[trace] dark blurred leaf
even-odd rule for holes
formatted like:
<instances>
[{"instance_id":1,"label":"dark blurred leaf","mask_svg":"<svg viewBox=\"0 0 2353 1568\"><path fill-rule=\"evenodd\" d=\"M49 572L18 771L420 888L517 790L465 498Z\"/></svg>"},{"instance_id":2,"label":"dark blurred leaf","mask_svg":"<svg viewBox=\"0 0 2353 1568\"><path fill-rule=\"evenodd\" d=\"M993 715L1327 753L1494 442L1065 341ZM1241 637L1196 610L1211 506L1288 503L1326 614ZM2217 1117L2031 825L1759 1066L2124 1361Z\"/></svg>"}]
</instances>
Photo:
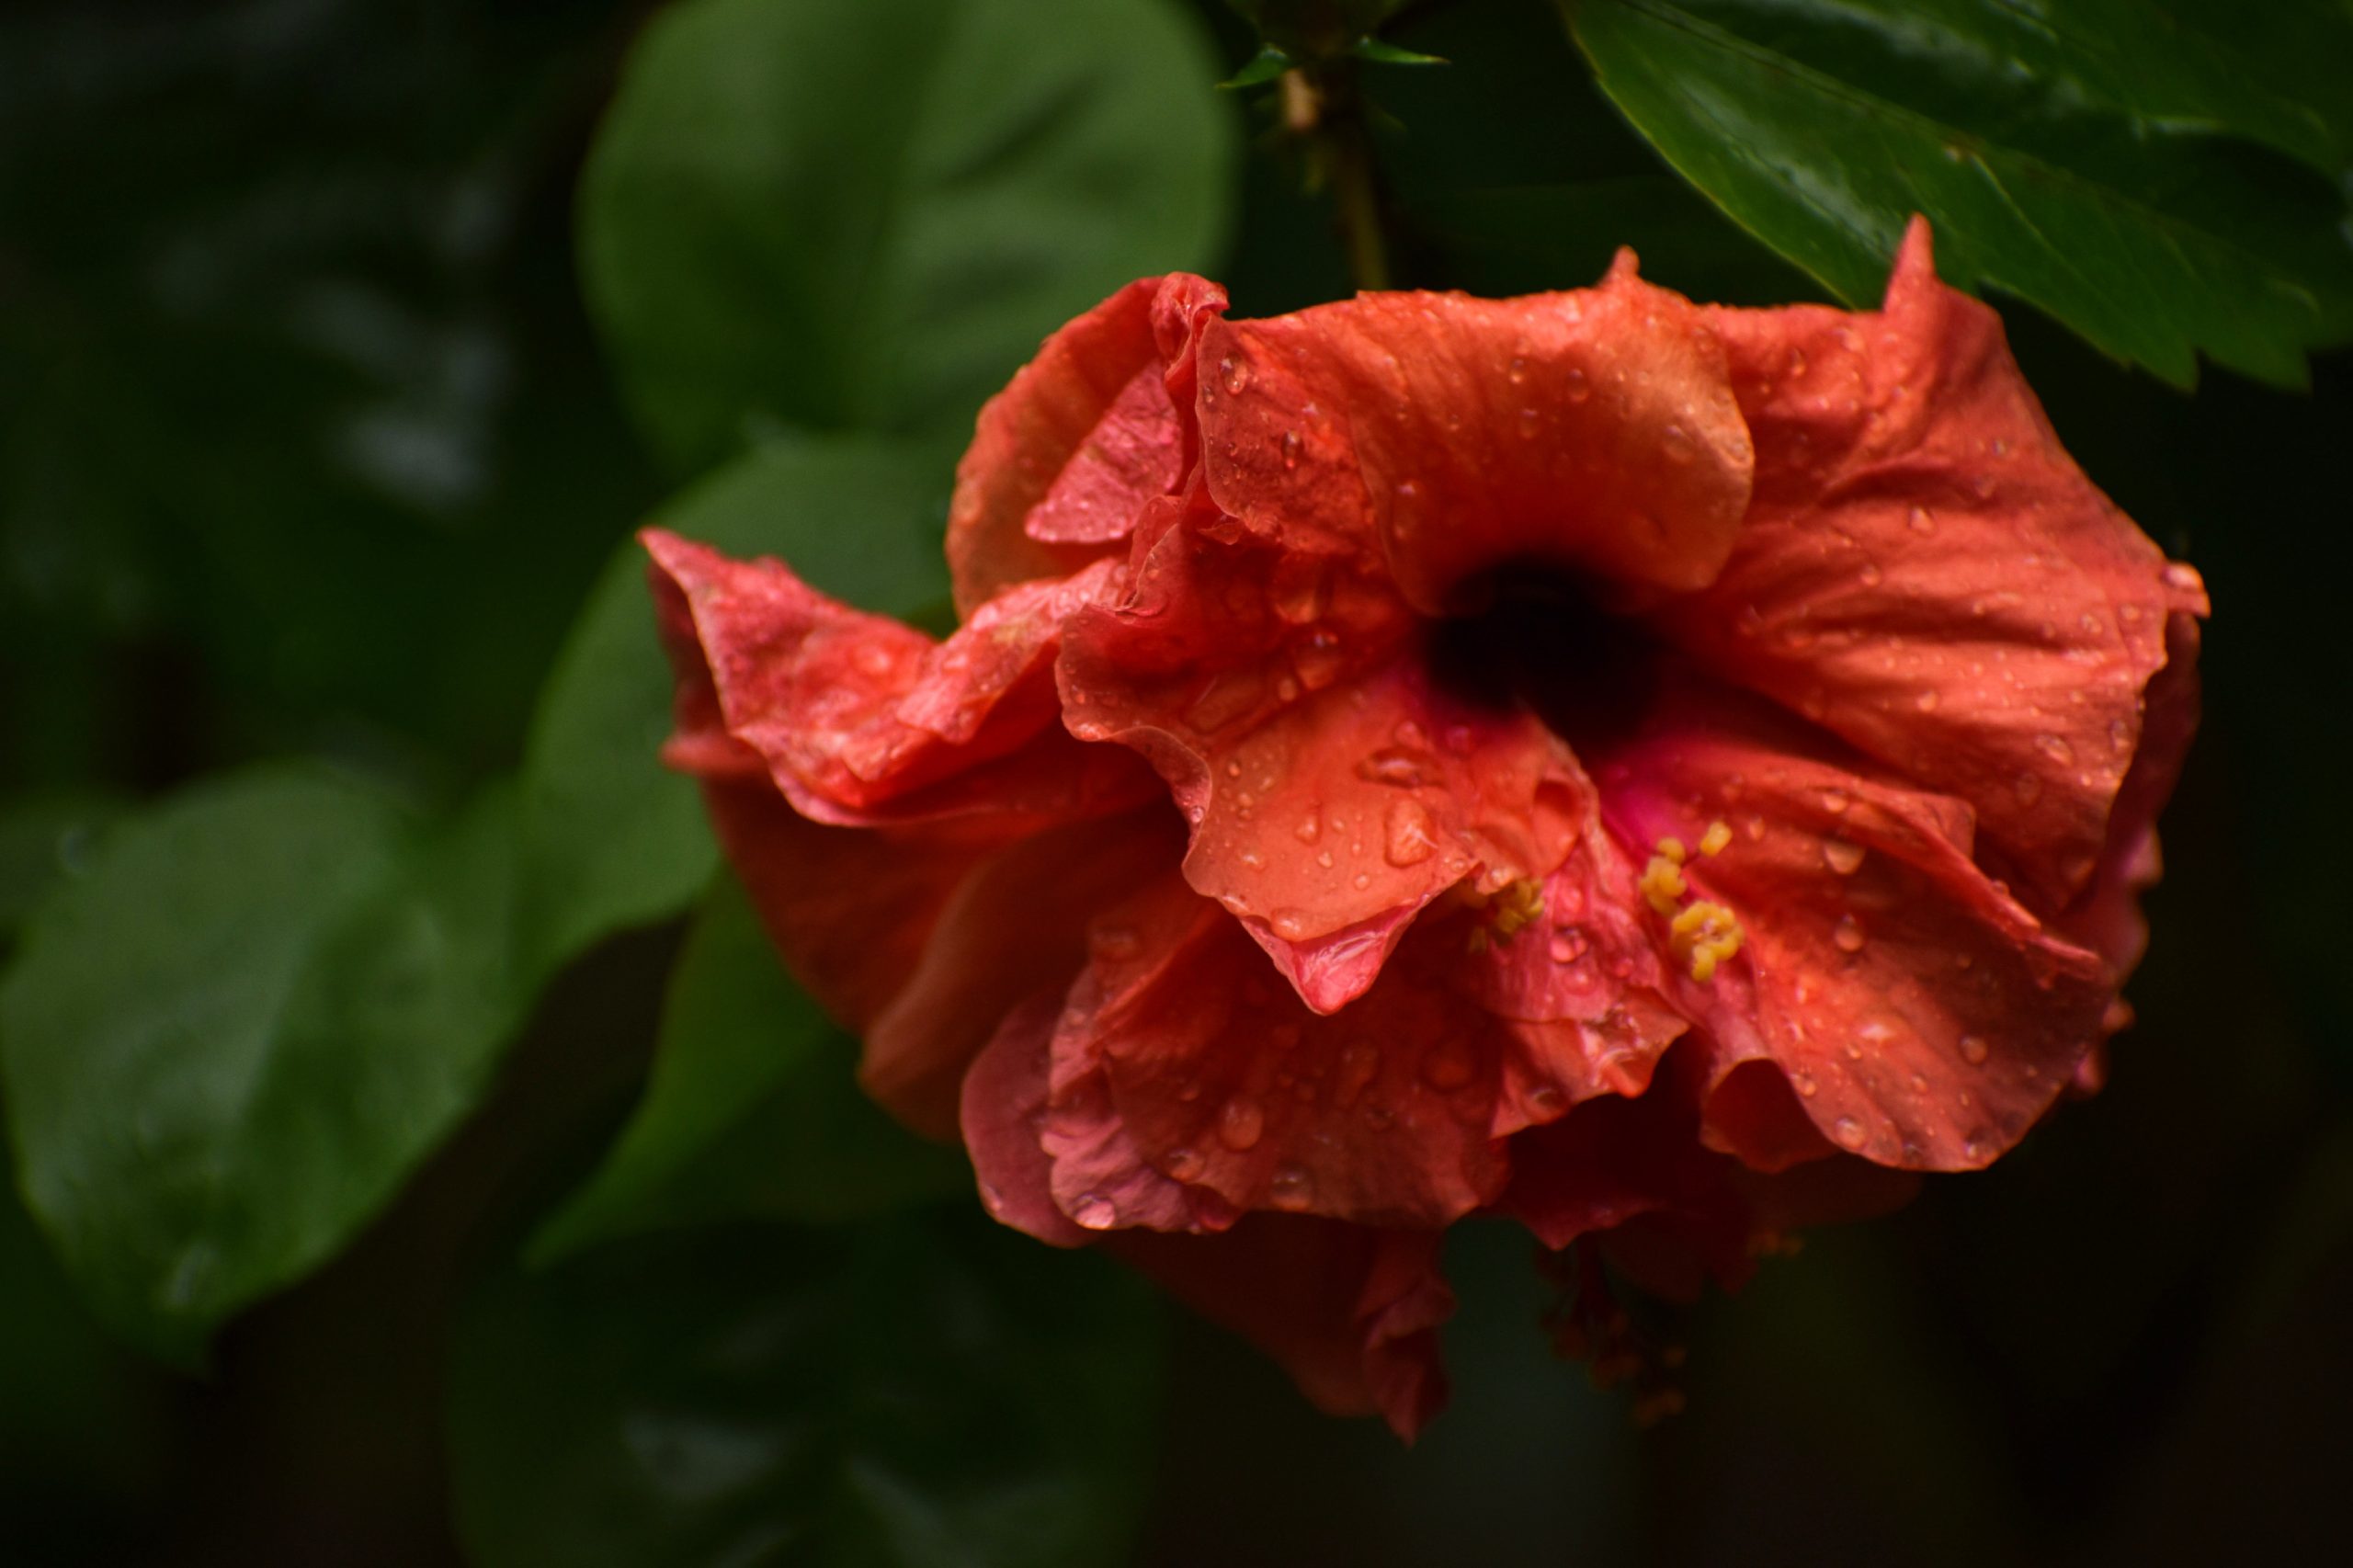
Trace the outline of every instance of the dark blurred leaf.
<instances>
[{"instance_id":1,"label":"dark blurred leaf","mask_svg":"<svg viewBox=\"0 0 2353 1568\"><path fill-rule=\"evenodd\" d=\"M2109 354L2188 386L2201 351L2224 366L2279 383L2300 384L2307 350L2353 339L2353 252L2332 179L2346 167L2345 112L2298 98L2311 68L2289 49L2245 54L2230 35L2191 28L2182 17L2219 12L2125 0L2027 12L1989 0L1866 0L1833 6L1808 0L1586 0L1572 8L1574 31L1610 97L1680 172L1745 225L1852 303L1877 300L1905 219L1921 210L1937 225L1939 272L1956 284L2004 289L2045 309ZM2348 59L2353 29L2343 16L2307 5L2305 44Z\"/></svg>"},{"instance_id":2,"label":"dark blurred leaf","mask_svg":"<svg viewBox=\"0 0 2353 1568\"><path fill-rule=\"evenodd\" d=\"M445 785L507 762L538 679L598 560L653 494L644 458L599 366L572 278L568 196L627 0L563 0L492 8L389 0L157 4L157 0L17 0L0 8L0 788L107 779L151 790L250 757L323 750Z\"/></svg>"},{"instance_id":3,"label":"dark blurred leaf","mask_svg":"<svg viewBox=\"0 0 2353 1568\"><path fill-rule=\"evenodd\" d=\"M718 859L693 784L662 767L657 753L670 728L672 677L655 635L642 548L630 540L605 571L541 695L523 771L528 950L554 964L608 932L676 914L708 885ZM654 520L662 526L736 554L779 554L813 585L873 610L909 615L948 596L940 541L953 463L946 449L903 439L846 437L761 446L668 505Z\"/></svg>"},{"instance_id":4,"label":"dark blurred leaf","mask_svg":"<svg viewBox=\"0 0 2353 1568\"><path fill-rule=\"evenodd\" d=\"M1196 28L1160 0L689 0L659 17L641 41L592 156L582 192L581 252L592 302L646 428L685 471L707 467L760 431L783 426L967 432L972 413L1056 326L1138 275L1204 266L1216 256L1226 219L1232 112Z\"/></svg>"},{"instance_id":5,"label":"dark blurred leaf","mask_svg":"<svg viewBox=\"0 0 2353 1568\"><path fill-rule=\"evenodd\" d=\"M0 941L5 941L31 913L51 887L87 856L97 832L121 813L124 805L110 796L54 794L17 801L0 810Z\"/></svg>"},{"instance_id":6,"label":"dark blurred leaf","mask_svg":"<svg viewBox=\"0 0 2353 1568\"><path fill-rule=\"evenodd\" d=\"M792 1562L835 1568L1091 1568L1120 1560L1140 1501L1156 1416L1158 1315L1141 1283L1095 1255L1056 1253L973 1215L818 1231L746 1226L605 1248L547 1274L494 1278L462 1317L451 1374L450 1434L460 1531L483 1568L627 1568Z\"/></svg>"},{"instance_id":7,"label":"dark blurred leaf","mask_svg":"<svg viewBox=\"0 0 2353 1568\"><path fill-rule=\"evenodd\" d=\"M972 1174L959 1154L907 1134L864 1096L854 1078L858 1047L779 967L774 949L739 885L728 878L707 901L671 978L659 1049L647 1095L596 1176L537 1235L530 1249L536 1260L553 1259L596 1242L658 1228L750 1218L820 1222L865 1217L925 1199L972 1194Z\"/></svg>"},{"instance_id":8,"label":"dark blurred leaf","mask_svg":"<svg viewBox=\"0 0 2353 1568\"><path fill-rule=\"evenodd\" d=\"M26 1200L99 1314L148 1350L188 1363L220 1319L325 1258L391 1197L400 1181L475 1102L523 995L513 963L512 797L493 791L447 830L429 831L380 793L324 775L269 768L219 779L111 834L85 873L44 904L0 988L0 1056L7 1069L8 1109Z\"/></svg>"}]
</instances>

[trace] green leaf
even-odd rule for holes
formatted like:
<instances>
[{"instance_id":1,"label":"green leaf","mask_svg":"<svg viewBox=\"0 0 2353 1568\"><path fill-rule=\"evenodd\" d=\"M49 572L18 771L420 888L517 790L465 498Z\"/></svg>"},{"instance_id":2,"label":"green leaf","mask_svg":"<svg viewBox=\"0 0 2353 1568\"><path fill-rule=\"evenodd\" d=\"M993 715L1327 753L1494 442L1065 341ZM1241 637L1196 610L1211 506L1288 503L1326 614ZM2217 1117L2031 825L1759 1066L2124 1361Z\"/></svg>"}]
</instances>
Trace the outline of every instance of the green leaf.
<instances>
[{"instance_id":1,"label":"green leaf","mask_svg":"<svg viewBox=\"0 0 2353 1568\"><path fill-rule=\"evenodd\" d=\"M86 858L99 831L122 813L123 803L108 795L56 793L17 800L0 811L0 940L8 937L32 913L48 891Z\"/></svg>"},{"instance_id":2,"label":"green leaf","mask_svg":"<svg viewBox=\"0 0 2353 1568\"><path fill-rule=\"evenodd\" d=\"M1368 36L1358 40L1351 47L1349 52L1358 58L1374 63L1410 66L1445 65L1450 62L1446 58L1404 49Z\"/></svg>"},{"instance_id":3,"label":"green leaf","mask_svg":"<svg viewBox=\"0 0 2353 1568\"><path fill-rule=\"evenodd\" d=\"M522 780L527 948L544 966L559 963L601 937L682 911L709 883L719 859L692 783L661 766L658 748L670 731L672 678L654 631L642 549L632 540L622 546L592 593L543 691L528 745ZM870 609L911 616L948 596L941 537L953 464L946 448L898 438L839 437L760 447L670 503L654 522L735 554L779 554L813 585Z\"/></svg>"},{"instance_id":4,"label":"green leaf","mask_svg":"<svg viewBox=\"0 0 2353 1568\"><path fill-rule=\"evenodd\" d=\"M644 426L664 451L688 472L711 464L759 431L786 427L967 433L974 411L1056 326L1139 275L1206 266L1220 251L1234 131L1199 26L1162 0L685 0L654 20L636 48L584 178L580 246L589 300Z\"/></svg>"},{"instance_id":5,"label":"green leaf","mask_svg":"<svg viewBox=\"0 0 2353 1568\"><path fill-rule=\"evenodd\" d=\"M971 1216L929 1216L821 1232L773 1226L679 1234L599 1250L545 1275L510 1274L489 1281L460 1318L450 1381L450 1442L460 1535L482 1568L662 1568L674 1564L801 1562L862 1568L1083 1568L1122 1560L1148 1471L1156 1413L1158 1313L1142 1283L1093 1254L1056 1252Z\"/></svg>"},{"instance_id":6,"label":"green leaf","mask_svg":"<svg viewBox=\"0 0 2353 1568\"><path fill-rule=\"evenodd\" d=\"M2040 306L2112 356L2189 386L2201 351L2222 365L2280 384L2302 385L2307 351L2353 340L2353 245L2344 226L2345 111L2307 108L2285 50L2267 44L2253 56L2180 20L2213 11L2125 0L2026 12L1988 0L1859 0L1835 6L1802 0L1587 0L1574 8L1574 31L1607 94L1677 169L1745 225L1852 303L1877 300L1905 219L1924 211L1936 226L1939 273L1962 287L1992 286ZM2321 37L2347 30L2314 16Z\"/></svg>"},{"instance_id":7,"label":"green leaf","mask_svg":"<svg viewBox=\"0 0 2353 1568\"><path fill-rule=\"evenodd\" d=\"M85 874L43 905L0 990L0 1055L7 1073L9 1119L27 1202L98 1314L146 1349L185 1364L197 1358L208 1331L230 1312L313 1267L349 1238L472 1105L521 1006L512 954L512 798L493 791L448 829L428 832L400 806L356 784L319 774L271 768L222 778L112 833Z\"/></svg>"},{"instance_id":8,"label":"green leaf","mask_svg":"<svg viewBox=\"0 0 2353 1568\"><path fill-rule=\"evenodd\" d=\"M535 1236L530 1252L536 1262L572 1253L591 1243L655 1229L750 1217L818 1222L866 1217L920 1199L971 1193L972 1174L959 1154L904 1132L862 1094L854 1076L858 1047L783 971L741 886L726 878L707 901L672 976L650 1089L593 1179Z\"/></svg>"},{"instance_id":9,"label":"green leaf","mask_svg":"<svg viewBox=\"0 0 2353 1568\"><path fill-rule=\"evenodd\" d=\"M1263 48L1238 73L1218 85L1222 90L1240 90L1274 81L1293 66L1293 61L1279 48L1267 46Z\"/></svg>"}]
</instances>

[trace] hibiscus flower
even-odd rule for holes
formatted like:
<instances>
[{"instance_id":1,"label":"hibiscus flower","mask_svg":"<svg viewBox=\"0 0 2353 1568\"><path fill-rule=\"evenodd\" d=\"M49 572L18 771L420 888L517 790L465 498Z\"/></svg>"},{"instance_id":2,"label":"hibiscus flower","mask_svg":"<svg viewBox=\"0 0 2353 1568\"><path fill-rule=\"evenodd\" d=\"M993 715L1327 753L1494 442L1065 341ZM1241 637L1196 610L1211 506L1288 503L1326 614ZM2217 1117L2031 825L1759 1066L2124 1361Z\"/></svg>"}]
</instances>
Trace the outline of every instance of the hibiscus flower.
<instances>
[{"instance_id":1,"label":"hibiscus flower","mask_svg":"<svg viewBox=\"0 0 2353 1568\"><path fill-rule=\"evenodd\" d=\"M1940 285L1915 221L1880 311L1705 308L1642 280L1626 253L1597 289L1502 301L1382 292L1265 321L1229 321L1220 289L1190 275L1139 281L1063 328L984 410L959 473L947 541L961 625L943 641L824 597L776 562L736 562L665 532L645 536L680 696L671 761L703 779L716 828L791 967L865 1042L864 1084L909 1126L967 1147L990 1211L1048 1243L1107 1245L1279 1357L1318 1403L1415 1429L1443 1397L1434 1330L1453 1304L1437 1266L1444 1229L1475 1211L1516 1216L1583 1287L1563 1337L1612 1356L1608 1278L1677 1296L1739 1278L1792 1226L1898 1203L1921 1172L1973 1169L2007 1151L2071 1085L2088 1087L2143 940L2135 897L2156 875L2154 823L2194 724L2200 582L2143 536L2063 453L1985 307Z\"/></svg>"}]
</instances>

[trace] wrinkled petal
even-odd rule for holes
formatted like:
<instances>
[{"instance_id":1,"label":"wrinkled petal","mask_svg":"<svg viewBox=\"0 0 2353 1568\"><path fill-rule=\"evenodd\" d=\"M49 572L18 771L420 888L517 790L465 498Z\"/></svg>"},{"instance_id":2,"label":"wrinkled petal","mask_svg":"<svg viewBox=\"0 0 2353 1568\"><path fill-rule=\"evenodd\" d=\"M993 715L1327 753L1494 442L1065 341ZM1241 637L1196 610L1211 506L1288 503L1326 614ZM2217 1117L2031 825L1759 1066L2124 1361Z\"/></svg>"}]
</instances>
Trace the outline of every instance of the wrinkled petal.
<instances>
[{"instance_id":1,"label":"wrinkled petal","mask_svg":"<svg viewBox=\"0 0 2353 1568\"><path fill-rule=\"evenodd\" d=\"M1452 1316L1456 1300L1438 1269L1441 1234L1348 1225L1302 1216L1255 1215L1223 1234L1203 1237L1127 1231L1108 1242L1108 1247L1206 1317L1245 1336L1285 1366L1308 1398L1327 1414L1381 1415L1400 1437L1410 1441L1444 1403L1448 1391L1436 1329Z\"/></svg>"},{"instance_id":2,"label":"wrinkled petal","mask_svg":"<svg viewBox=\"0 0 2353 1568\"><path fill-rule=\"evenodd\" d=\"M1163 280L1139 279L1051 335L1031 363L982 409L972 445L959 465L946 544L959 611L968 616L1009 585L1074 574L1126 533L1143 501L1172 489L1182 473L1182 436L1154 336L1153 308Z\"/></svg>"},{"instance_id":3,"label":"wrinkled petal","mask_svg":"<svg viewBox=\"0 0 2353 1568\"><path fill-rule=\"evenodd\" d=\"M1497 301L1427 292L1371 294L1265 321L1211 321L1199 332L1198 414L1208 488L1218 506L1260 532L1334 553L1376 549L1408 603L1427 615L1459 608L1489 570L1533 559L1630 585L1689 590L1706 585L1725 562L1747 504L1752 460L1748 435L1726 374L1724 353L1699 311L1679 296L1640 281L1627 254L1598 289Z\"/></svg>"},{"instance_id":4,"label":"wrinkled petal","mask_svg":"<svg viewBox=\"0 0 2353 1568\"><path fill-rule=\"evenodd\" d=\"M1641 1099L1604 1098L1581 1106L1566 1119L1513 1140L1513 1181L1497 1205L1555 1251L1587 1237L1602 1237L1611 1263L1648 1290L1671 1300L1689 1300L1706 1280L1735 1289L1754 1272L1755 1259L1793 1228L1879 1215L1903 1204L1916 1190L1917 1176L1840 1154L1780 1173L1759 1173L1698 1142L1698 1119L1684 1084L1664 1081Z\"/></svg>"},{"instance_id":5,"label":"wrinkled petal","mask_svg":"<svg viewBox=\"0 0 2353 1568\"><path fill-rule=\"evenodd\" d=\"M1463 967L1460 987L1471 1004L1509 1021L1494 1131L1499 1137L1558 1119L1569 1107L1600 1095L1643 1095L1663 1053L1688 1024L1665 999L1666 973L1656 944L1636 912L1641 907L1634 869L1614 839L1597 824L1589 828L1574 854L1543 882L1540 915L1509 937L1490 936Z\"/></svg>"},{"instance_id":6,"label":"wrinkled petal","mask_svg":"<svg viewBox=\"0 0 2353 1568\"><path fill-rule=\"evenodd\" d=\"M1052 669L1063 622L1079 608L1114 590L1120 567L1106 561L1065 583L1024 584L988 603L943 644L887 618L860 612L815 592L772 559L743 563L656 528L644 533L663 631L682 680L707 681L726 733L760 757L778 788L811 819L856 825L983 812L1024 813L1040 823L1111 810L1150 798L1150 777L1114 748L1078 746L1059 723ZM696 767L695 742L671 760Z\"/></svg>"},{"instance_id":7,"label":"wrinkled petal","mask_svg":"<svg viewBox=\"0 0 2353 1568\"><path fill-rule=\"evenodd\" d=\"M990 1039L999 1019L1040 987L1067 983L1086 960L1086 929L1092 916L1173 863L1177 852L1176 823L1164 805L1111 817L1062 824L1017 840L971 868L938 908L918 958L904 968L889 1005L872 1015L867 1030L860 1078L869 1094L919 1132L945 1139L955 1134L959 1088L966 1068ZM784 898L828 900L841 897L805 872Z\"/></svg>"},{"instance_id":8,"label":"wrinkled petal","mask_svg":"<svg viewBox=\"0 0 2353 1568\"><path fill-rule=\"evenodd\" d=\"M1840 1148L1888 1165L1915 1169L1972 1169L2005 1152L2047 1108L2096 1037L2111 991L2098 958L2048 928L1970 859L1971 813L1962 802L1892 784L1810 748L1803 731L1756 706L1684 694L1673 699L1651 728L1600 764L1597 773L1610 822L1637 845L1672 835L1696 845L1716 821L1732 828L1728 846L1684 866L1690 899L1726 905L1745 932L1745 946L1705 983L1674 975L1676 1006L1700 1025L1711 1051L1709 1083L1726 1101L1709 1105L1705 1136L1764 1169ZM1824 1144L1790 1137L1790 1120L1743 1062L1775 1066Z\"/></svg>"},{"instance_id":9,"label":"wrinkled petal","mask_svg":"<svg viewBox=\"0 0 2353 1568\"><path fill-rule=\"evenodd\" d=\"M1312 1007L1329 1012L1365 991L1418 910L1467 877L1484 888L1550 872L1566 855L1591 800L1568 750L1523 708L1497 709L1453 695L1433 680L1418 636L1402 641L1376 600L1359 616L1360 582L1343 570L1313 581L1296 604L1267 590L1298 557L1245 540L1217 540L1189 522L1176 522L1149 550L1131 602L1081 612L1068 628L1061 671L1067 722L1075 735L1131 745L1158 769L1195 829L1185 869L1193 888L1232 911ZM1318 637L1345 649L1375 648L1382 661L1346 680L1313 663Z\"/></svg>"},{"instance_id":10,"label":"wrinkled petal","mask_svg":"<svg viewBox=\"0 0 2353 1568\"><path fill-rule=\"evenodd\" d=\"M1051 1185L1061 1208L1087 1227L1164 1226L1174 1210L1187 1228L1240 1211L1270 1208L1377 1224L1440 1225L1491 1199L1504 1180L1501 1145L1490 1132L1504 1040L1495 1019L1464 1006L1443 983L1449 965L1465 952L1461 922L1424 932L1368 994L1336 1015L1317 1015L1269 975L1245 936L1216 907L1171 877L1097 919L1091 969L1073 988L1052 1043L1051 1097L1040 1137L1054 1163ZM1214 1207L1166 1208L1168 1181L1215 1198Z\"/></svg>"},{"instance_id":11,"label":"wrinkled petal","mask_svg":"<svg viewBox=\"0 0 2353 1568\"><path fill-rule=\"evenodd\" d=\"M1770 695L1931 790L1968 800L2034 905L2047 913L2069 903L2091 880L2107 840L2107 813L2140 744L2143 691L2165 661L2168 613L2205 609L2195 574L2167 564L2160 551L2088 481L2063 450L2010 356L1995 312L1935 279L1926 224L1915 221L1900 255L1882 312L1853 314L1820 307L1708 312L1729 352L1733 381L1756 445L1755 498L1730 562L1709 588L1660 612L1660 629L1720 675Z\"/></svg>"}]
</instances>

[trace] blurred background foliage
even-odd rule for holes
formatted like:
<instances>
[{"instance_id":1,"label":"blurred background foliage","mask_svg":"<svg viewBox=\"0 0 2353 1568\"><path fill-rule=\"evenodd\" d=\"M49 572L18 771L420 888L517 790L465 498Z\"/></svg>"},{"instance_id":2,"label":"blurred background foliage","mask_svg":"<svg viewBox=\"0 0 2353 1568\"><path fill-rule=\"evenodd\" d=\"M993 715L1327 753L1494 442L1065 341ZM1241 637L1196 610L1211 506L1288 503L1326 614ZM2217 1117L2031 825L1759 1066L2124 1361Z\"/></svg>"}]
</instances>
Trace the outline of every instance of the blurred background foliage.
<instances>
[{"instance_id":1,"label":"blurred background foliage","mask_svg":"<svg viewBox=\"0 0 2353 1568\"><path fill-rule=\"evenodd\" d=\"M2331 677L2353 554L2342 459L2353 436L2352 12L2340 3L1722 0L680 0L667 7L605 0L21 0L0 16L0 1055L17 1197L0 1201L0 1561L32 1563L1404 1564L2217 1562L2313 1555L2353 1458L2353 1034L2337 891L2353 880L2340 803L2353 745ZM1829 1234L1693 1317L1688 1414L1648 1433L1545 1349L1530 1247L1506 1226L1467 1225L1454 1241L1456 1405L1415 1449L1308 1410L1273 1368L1090 1256L1050 1254L979 1221L958 1158L912 1143L855 1096L844 1040L779 971L718 869L691 793L654 764L667 702L628 532L649 518L736 551L776 550L849 599L937 624L947 612L937 545L956 451L977 404L1055 324L1138 273L1201 268L1260 314L1343 295L1362 258L1334 207L1365 172L1395 282L1497 293L1586 283L1628 243L1652 278L1709 300L1871 299L1904 213L1930 211L1948 276L1988 288L2061 434L2096 480L2214 589L2206 729L2165 825L2168 873L2112 1082L1983 1176L1939 1182L1893 1221Z\"/></svg>"}]
</instances>

